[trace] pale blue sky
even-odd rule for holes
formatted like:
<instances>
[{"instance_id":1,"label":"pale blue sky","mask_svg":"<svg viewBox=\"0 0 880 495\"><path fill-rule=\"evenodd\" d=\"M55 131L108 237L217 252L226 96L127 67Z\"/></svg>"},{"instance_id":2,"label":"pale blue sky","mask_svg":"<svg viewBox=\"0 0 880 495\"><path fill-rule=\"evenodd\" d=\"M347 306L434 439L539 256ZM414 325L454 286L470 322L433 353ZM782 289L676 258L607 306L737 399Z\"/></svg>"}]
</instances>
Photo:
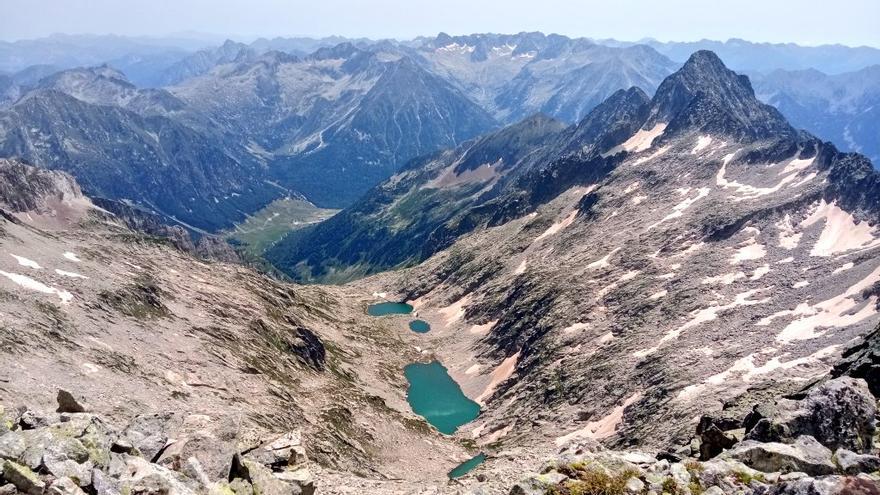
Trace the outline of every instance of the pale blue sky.
<instances>
[{"instance_id":1,"label":"pale blue sky","mask_svg":"<svg viewBox=\"0 0 880 495\"><path fill-rule=\"evenodd\" d=\"M471 0L374 0L370 1L338 0L0 0L0 38L10 40L44 36L55 32L142 35L163 35L188 31L245 37L256 36L330 35L408 38L445 31L449 33L541 31L576 36L630 40L652 37L662 40L728 39L734 36L754 41L793 42L812 45L827 43L880 46L880 0L602 0L507 0L501 1Z\"/></svg>"}]
</instances>

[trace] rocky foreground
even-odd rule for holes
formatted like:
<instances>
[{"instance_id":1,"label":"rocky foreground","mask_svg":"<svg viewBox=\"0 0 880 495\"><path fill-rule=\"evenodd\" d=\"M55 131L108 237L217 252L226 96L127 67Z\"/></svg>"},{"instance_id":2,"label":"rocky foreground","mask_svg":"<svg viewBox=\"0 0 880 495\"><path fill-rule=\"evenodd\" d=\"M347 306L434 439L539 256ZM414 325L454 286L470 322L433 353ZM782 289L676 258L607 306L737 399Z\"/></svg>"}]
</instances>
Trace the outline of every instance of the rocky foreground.
<instances>
[{"instance_id":1,"label":"rocky foreground","mask_svg":"<svg viewBox=\"0 0 880 495\"><path fill-rule=\"evenodd\" d=\"M240 437L240 416L227 416L218 421L202 415L148 414L135 417L127 426L117 430L102 416L86 412L87 406L64 390L58 393L58 412L43 414L25 409L11 411L0 409L0 432L0 457L3 461L0 492L6 495L18 493L33 495L46 493L58 495L94 494L101 495L213 493L219 495L244 494L308 494L315 493L299 431L292 431L274 438L244 438Z\"/></svg>"},{"instance_id":2,"label":"rocky foreground","mask_svg":"<svg viewBox=\"0 0 880 495\"><path fill-rule=\"evenodd\" d=\"M690 446L658 452L607 450L596 441L580 439L564 445L558 456L540 471L509 487L504 459L497 458L459 482L417 487L374 486L350 493L402 493L446 493L532 495L602 495L625 494L715 495L730 494L793 495L880 494L880 437L877 427L880 355L880 331L876 331L847 352L845 358L826 379L810 385L797 394L754 404L746 416L738 419L734 404L717 414L701 416ZM0 409L0 494L120 495L143 494L290 495L322 493L322 481L314 476L308 453L299 431L263 436L246 433L241 415L153 413L136 416L124 426L114 426L111 420L91 412L87 400L60 389L57 412L41 413L26 408ZM324 485L332 491L341 488Z\"/></svg>"}]
</instances>

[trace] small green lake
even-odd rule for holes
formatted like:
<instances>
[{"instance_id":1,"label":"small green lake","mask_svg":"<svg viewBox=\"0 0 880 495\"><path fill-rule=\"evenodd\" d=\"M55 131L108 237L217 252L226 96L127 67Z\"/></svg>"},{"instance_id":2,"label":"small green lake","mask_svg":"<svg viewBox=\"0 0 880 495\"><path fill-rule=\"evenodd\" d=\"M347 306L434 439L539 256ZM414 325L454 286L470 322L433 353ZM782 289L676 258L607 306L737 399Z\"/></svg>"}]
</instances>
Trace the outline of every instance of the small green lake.
<instances>
[{"instance_id":1,"label":"small green lake","mask_svg":"<svg viewBox=\"0 0 880 495\"><path fill-rule=\"evenodd\" d=\"M414 320L409 323L409 327L411 331L418 333L426 333L430 331L430 325L426 322L422 320Z\"/></svg>"},{"instance_id":2,"label":"small green lake","mask_svg":"<svg viewBox=\"0 0 880 495\"><path fill-rule=\"evenodd\" d=\"M413 311L413 307L408 304L400 302L383 302L381 303L373 304L369 306L367 311L370 316L382 316L398 314L408 314Z\"/></svg>"},{"instance_id":3,"label":"small green lake","mask_svg":"<svg viewBox=\"0 0 880 495\"><path fill-rule=\"evenodd\" d=\"M481 464L486 460L486 456L483 452L476 456L462 463L448 473L448 477L451 479L459 478L465 475Z\"/></svg>"},{"instance_id":4,"label":"small green lake","mask_svg":"<svg viewBox=\"0 0 880 495\"><path fill-rule=\"evenodd\" d=\"M404 368L405 376L409 384L407 399L413 411L424 418L439 431L445 434L453 434L458 427L475 419L480 411L480 406L465 396L460 387L449 375L446 369L439 362L435 361L428 364L416 363L408 365Z\"/></svg>"}]
</instances>

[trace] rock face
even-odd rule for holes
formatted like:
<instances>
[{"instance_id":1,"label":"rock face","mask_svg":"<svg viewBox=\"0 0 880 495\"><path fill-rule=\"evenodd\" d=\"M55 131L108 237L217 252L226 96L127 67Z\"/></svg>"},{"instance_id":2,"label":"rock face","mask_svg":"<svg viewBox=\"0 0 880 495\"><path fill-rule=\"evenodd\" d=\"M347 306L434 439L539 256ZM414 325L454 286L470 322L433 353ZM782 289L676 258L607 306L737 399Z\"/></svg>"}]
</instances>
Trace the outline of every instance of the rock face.
<instances>
[{"instance_id":1,"label":"rock face","mask_svg":"<svg viewBox=\"0 0 880 495\"><path fill-rule=\"evenodd\" d=\"M241 211L253 212L283 194L281 190L264 182L265 172L258 160L232 145L166 116L146 116L121 107L92 104L54 89L36 89L0 113L0 156L21 158L41 167L66 171L75 177L90 196L130 200L163 215L209 231L220 229L244 218Z\"/></svg>"},{"instance_id":2,"label":"rock face","mask_svg":"<svg viewBox=\"0 0 880 495\"><path fill-rule=\"evenodd\" d=\"M44 212L53 208L56 202L60 203L81 200L85 201L79 186L73 178L65 173L42 170L16 160L0 159L0 205L14 214L29 211Z\"/></svg>"},{"instance_id":3,"label":"rock face","mask_svg":"<svg viewBox=\"0 0 880 495\"><path fill-rule=\"evenodd\" d=\"M169 90L199 114L207 116L233 136L248 136L247 145L266 161L273 179L282 185L302 193L318 206L338 208L349 205L364 192L412 158L463 142L494 127L494 119L450 84L399 53L389 54L380 47L362 49L346 43L334 47L322 49L303 59L279 52L269 52L254 58L243 58L217 67L208 73L185 81Z\"/></svg>"},{"instance_id":4,"label":"rock face","mask_svg":"<svg viewBox=\"0 0 880 495\"><path fill-rule=\"evenodd\" d=\"M308 469L308 463L298 442L299 432L287 433L257 448L274 452L300 450L300 455L280 455L271 459L250 456L241 462L243 444L239 436L239 424L231 417L212 418L207 416L166 414L136 417L123 431L113 431L101 417L89 414L64 412L36 429L23 429L20 423L0 436L0 459L3 465L0 486L9 483L20 493L30 495L80 495L86 492L102 495L125 493L163 493L183 495L201 493L271 493L279 495L314 494L315 486Z\"/></svg>"},{"instance_id":5,"label":"rock face","mask_svg":"<svg viewBox=\"0 0 880 495\"><path fill-rule=\"evenodd\" d=\"M846 350L841 361L835 365L831 372L832 377L849 376L865 380L872 394L876 397L880 397L880 326L872 332L864 337L860 343Z\"/></svg>"},{"instance_id":6,"label":"rock face","mask_svg":"<svg viewBox=\"0 0 880 495\"><path fill-rule=\"evenodd\" d=\"M785 444L772 442L762 443L751 440L747 440L739 444L724 456L735 459L753 468L763 472L803 472L814 476L831 474L836 471L836 467L831 461L832 452L810 436L799 436L792 444Z\"/></svg>"},{"instance_id":7,"label":"rock face","mask_svg":"<svg viewBox=\"0 0 880 495\"><path fill-rule=\"evenodd\" d=\"M880 148L877 137L879 131L876 126L880 110L880 66L875 65L832 75L821 72L814 67L801 70L777 70L764 74L753 75L756 92L761 99L779 109L793 125L830 140L841 149L863 153L876 164L880 163Z\"/></svg>"},{"instance_id":8,"label":"rock face","mask_svg":"<svg viewBox=\"0 0 880 495\"><path fill-rule=\"evenodd\" d=\"M746 435L746 440L776 441L791 442L804 435L810 435L823 444L834 450L841 448L864 453L873 452L873 439L876 429L876 400L868 388L864 380L856 378L841 377L822 384L812 389L804 399L797 401L786 399L778 400L770 417L759 419Z\"/></svg>"}]
</instances>

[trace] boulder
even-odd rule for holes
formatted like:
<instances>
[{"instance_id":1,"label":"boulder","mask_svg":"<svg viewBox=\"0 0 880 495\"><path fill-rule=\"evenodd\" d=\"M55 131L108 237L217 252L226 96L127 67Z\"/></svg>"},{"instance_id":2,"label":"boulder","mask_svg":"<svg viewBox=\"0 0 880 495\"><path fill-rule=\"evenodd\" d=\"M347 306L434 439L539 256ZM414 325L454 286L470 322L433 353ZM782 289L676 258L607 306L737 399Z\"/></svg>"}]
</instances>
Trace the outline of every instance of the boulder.
<instances>
[{"instance_id":1,"label":"boulder","mask_svg":"<svg viewBox=\"0 0 880 495\"><path fill-rule=\"evenodd\" d=\"M172 495L195 495L197 486L194 481L188 479L184 476L171 470L149 462L143 458L124 454L113 454L108 474L113 478L118 479L119 493L142 493Z\"/></svg>"},{"instance_id":2,"label":"boulder","mask_svg":"<svg viewBox=\"0 0 880 495\"><path fill-rule=\"evenodd\" d=\"M782 442L789 443L801 436L808 435L813 437L823 445L833 450L843 448L862 453L871 452L875 430L876 401L864 380L847 377L840 377L817 386L810 390L805 398L799 401L784 399L777 401L776 407L765 417L759 419L747 433L744 439L766 442Z\"/></svg>"},{"instance_id":3,"label":"boulder","mask_svg":"<svg viewBox=\"0 0 880 495\"><path fill-rule=\"evenodd\" d=\"M117 481L105 475L102 471L95 469L92 473L92 487L95 495L120 495Z\"/></svg>"},{"instance_id":4,"label":"boulder","mask_svg":"<svg viewBox=\"0 0 880 495\"><path fill-rule=\"evenodd\" d=\"M245 458L260 463L274 471L278 471L304 463L307 459L305 451L301 441L301 433L298 431L292 431L277 438L246 453Z\"/></svg>"},{"instance_id":5,"label":"boulder","mask_svg":"<svg viewBox=\"0 0 880 495\"><path fill-rule=\"evenodd\" d=\"M555 471L551 471L543 474L529 476L514 485L510 490L509 495L543 495L549 488L557 485L565 481L568 477L561 473Z\"/></svg>"},{"instance_id":6,"label":"boulder","mask_svg":"<svg viewBox=\"0 0 880 495\"><path fill-rule=\"evenodd\" d=\"M82 413L87 412L89 408L84 398L76 396L72 393L63 389L59 389L56 399L58 404L57 413Z\"/></svg>"},{"instance_id":7,"label":"boulder","mask_svg":"<svg viewBox=\"0 0 880 495\"><path fill-rule=\"evenodd\" d=\"M795 480L782 482L770 488L766 495L875 495L880 494L880 488L877 481L864 476L846 476L833 475L815 478L805 477Z\"/></svg>"},{"instance_id":8,"label":"boulder","mask_svg":"<svg viewBox=\"0 0 880 495\"><path fill-rule=\"evenodd\" d=\"M65 430L47 427L36 430L18 430L10 432L0 437L0 458L11 460L33 469L39 469L43 464L44 458L53 461L63 461L70 460L76 463L82 463L89 459L89 451L83 443Z\"/></svg>"},{"instance_id":9,"label":"boulder","mask_svg":"<svg viewBox=\"0 0 880 495\"><path fill-rule=\"evenodd\" d=\"M18 492L17 488L11 483L9 483L4 485L0 485L0 495L16 495Z\"/></svg>"},{"instance_id":10,"label":"boulder","mask_svg":"<svg viewBox=\"0 0 880 495\"><path fill-rule=\"evenodd\" d=\"M863 454L858 454L845 449L839 449L834 456L834 460L842 473L847 474L870 473L880 470L880 457L875 455Z\"/></svg>"},{"instance_id":11,"label":"boulder","mask_svg":"<svg viewBox=\"0 0 880 495\"><path fill-rule=\"evenodd\" d=\"M130 445L147 460L156 460L158 456L166 446L169 439L168 434L174 415L170 413L143 414L134 418L122 433L121 438Z\"/></svg>"},{"instance_id":12,"label":"boulder","mask_svg":"<svg viewBox=\"0 0 880 495\"><path fill-rule=\"evenodd\" d=\"M9 460L4 460L2 466L3 478L16 487L18 491L30 495L42 495L46 487L45 484L34 471L27 467Z\"/></svg>"},{"instance_id":13,"label":"boulder","mask_svg":"<svg viewBox=\"0 0 880 495\"><path fill-rule=\"evenodd\" d=\"M85 492L82 490L77 482L68 477L61 477L52 482L48 489L48 495L85 495Z\"/></svg>"},{"instance_id":14,"label":"boulder","mask_svg":"<svg viewBox=\"0 0 880 495\"><path fill-rule=\"evenodd\" d=\"M290 479L284 480L274 475L272 471L268 468L259 463L246 459L242 459L237 457L236 468L233 476L249 481L253 488L254 493L262 495L313 495L315 492L315 487L311 480L305 485L295 480Z\"/></svg>"},{"instance_id":15,"label":"boulder","mask_svg":"<svg viewBox=\"0 0 880 495\"><path fill-rule=\"evenodd\" d=\"M18 423L21 429L26 430L30 430L48 426L52 424L58 424L61 420L61 415L58 413L53 413L43 414L29 410L24 410L18 418Z\"/></svg>"},{"instance_id":16,"label":"boulder","mask_svg":"<svg viewBox=\"0 0 880 495\"><path fill-rule=\"evenodd\" d=\"M864 337L861 342L844 351L842 358L834 367L830 374L834 377L847 376L864 379L873 395L880 399L880 325L874 331Z\"/></svg>"},{"instance_id":17,"label":"boulder","mask_svg":"<svg viewBox=\"0 0 880 495\"><path fill-rule=\"evenodd\" d=\"M705 461L710 459L733 447L737 443L737 439L733 436L726 433L713 424L700 431L700 460Z\"/></svg>"},{"instance_id":18,"label":"boulder","mask_svg":"<svg viewBox=\"0 0 880 495\"><path fill-rule=\"evenodd\" d=\"M637 477L631 477L626 481L625 488L626 493L631 494L642 494L645 489L645 484Z\"/></svg>"},{"instance_id":19,"label":"boulder","mask_svg":"<svg viewBox=\"0 0 880 495\"><path fill-rule=\"evenodd\" d=\"M65 478L72 479L79 487L86 487L92 485L92 473L94 465L91 461L87 460L83 463L79 463L73 460L65 458L61 456L46 454L43 461L43 469L57 478Z\"/></svg>"},{"instance_id":20,"label":"boulder","mask_svg":"<svg viewBox=\"0 0 880 495\"><path fill-rule=\"evenodd\" d=\"M177 437L161 454L156 462L161 465L180 472L207 485L215 481L228 480L234 456L237 452L237 434L239 427L238 416L230 415L217 418L200 415L185 418Z\"/></svg>"},{"instance_id":21,"label":"boulder","mask_svg":"<svg viewBox=\"0 0 880 495\"><path fill-rule=\"evenodd\" d=\"M793 445L774 442L765 443L748 440L741 443L731 450L722 455L739 461L752 468L766 473L777 472L784 473L798 471L813 475L827 475L836 472L836 466L831 462L832 452L810 436L800 436Z\"/></svg>"},{"instance_id":22,"label":"boulder","mask_svg":"<svg viewBox=\"0 0 880 495\"><path fill-rule=\"evenodd\" d=\"M18 417L13 414L1 405L0 406L0 436L12 430L16 426Z\"/></svg>"}]
</instances>

